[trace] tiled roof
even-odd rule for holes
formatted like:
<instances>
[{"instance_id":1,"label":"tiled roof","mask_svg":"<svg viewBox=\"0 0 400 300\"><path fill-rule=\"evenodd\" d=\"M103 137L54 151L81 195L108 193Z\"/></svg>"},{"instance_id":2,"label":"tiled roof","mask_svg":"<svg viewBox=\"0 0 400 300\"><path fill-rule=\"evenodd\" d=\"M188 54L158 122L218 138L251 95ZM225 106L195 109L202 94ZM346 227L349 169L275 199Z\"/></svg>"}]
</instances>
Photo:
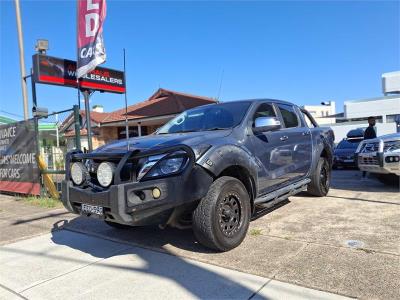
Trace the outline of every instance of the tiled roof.
<instances>
[{"instance_id":1,"label":"tiled roof","mask_svg":"<svg viewBox=\"0 0 400 300\"><path fill-rule=\"evenodd\" d=\"M214 99L208 97L204 97L168 90L160 88L147 100L131 105L127 107L127 115L129 120L176 114L188 109L207 104L216 103ZM120 109L109 113L104 112L100 113L95 111L90 112L91 121L100 124L116 122L125 120L125 108ZM85 117L85 110L80 110L83 121ZM64 122L66 124L68 123L72 117L72 113ZM70 136L75 133L66 132L66 136ZM86 133L81 132L81 135L86 135Z\"/></svg>"},{"instance_id":2,"label":"tiled roof","mask_svg":"<svg viewBox=\"0 0 400 300\"><path fill-rule=\"evenodd\" d=\"M216 102L211 98L192 95L160 88L147 100L127 107L127 115L129 120L135 119L165 115L176 114L188 109L202 105L214 103ZM108 123L125 120L125 108L123 108L107 114L109 115L100 123Z\"/></svg>"},{"instance_id":3,"label":"tiled roof","mask_svg":"<svg viewBox=\"0 0 400 300\"><path fill-rule=\"evenodd\" d=\"M75 135L75 130L68 130L70 131L66 131L64 135L66 137L74 137ZM87 134L87 130L85 129L81 129L80 131L80 135L82 136L86 136Z\"/></svg>"},{"instance_id":4,"label":"tiled roof","mask_svg":"<svg viewBox=\"0 0 400 300\"><path fill-rule=\"evenodd\" d=\"M109 113L102 113L94 111L90 111L90 115L91 121L93 121L97 123L101 123L108 117ZM85 110L80 110L80 115L81 113L82 118L85 118L86 114L85 115Z\"/></svg>"}]
</instances>

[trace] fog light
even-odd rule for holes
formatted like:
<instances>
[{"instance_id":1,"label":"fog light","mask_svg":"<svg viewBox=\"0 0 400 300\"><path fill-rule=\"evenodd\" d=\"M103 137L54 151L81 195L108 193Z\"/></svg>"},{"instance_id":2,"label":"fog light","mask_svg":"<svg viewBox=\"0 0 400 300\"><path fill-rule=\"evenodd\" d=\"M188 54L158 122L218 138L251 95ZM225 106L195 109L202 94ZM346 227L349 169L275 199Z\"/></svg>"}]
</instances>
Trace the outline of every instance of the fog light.
<instances>
[{"instance_id":1,"label":"fog light","mask_svg":"<svg viewBox=\"0 0 400 300\"><path fill-rule=\"evenodd\" d=\"M161 195L161 193L160 189L156 188L155 187L152 191L152 195L154 199L158 199Z\"/></svg>"}]
</instances>

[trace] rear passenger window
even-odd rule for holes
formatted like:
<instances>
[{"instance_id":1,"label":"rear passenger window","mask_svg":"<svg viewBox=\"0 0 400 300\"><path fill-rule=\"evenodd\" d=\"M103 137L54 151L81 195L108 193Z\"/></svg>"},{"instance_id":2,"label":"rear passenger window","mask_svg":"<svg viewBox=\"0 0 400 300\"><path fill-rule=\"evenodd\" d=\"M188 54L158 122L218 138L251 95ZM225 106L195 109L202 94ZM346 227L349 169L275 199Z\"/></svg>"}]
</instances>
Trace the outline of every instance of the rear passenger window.
<instances>
[{"instance_id":1,"label":"rear passenger window","mask_svg":"<svg viewBox=\"0 0 400 300\"><path fill-rule=\"evenodd\" d=\"M281 113L286 128L297 127L298 127L299 123L298 117L295 111L293 106L284 104L278 104L279 109Z\"/></svg>"}]
</instances>

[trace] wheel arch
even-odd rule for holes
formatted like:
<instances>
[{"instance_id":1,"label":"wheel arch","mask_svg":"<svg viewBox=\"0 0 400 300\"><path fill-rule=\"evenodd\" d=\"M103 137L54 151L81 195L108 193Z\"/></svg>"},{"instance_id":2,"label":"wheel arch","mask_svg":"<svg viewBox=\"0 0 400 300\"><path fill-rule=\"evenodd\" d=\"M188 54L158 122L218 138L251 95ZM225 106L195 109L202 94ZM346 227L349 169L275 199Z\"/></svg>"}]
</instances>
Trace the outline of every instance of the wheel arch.
<instances>
[{"instance_id":1,"label":"wheel arch","mask_svg":"<svg viewBox=\"0 0 400 300\"><path fill-rule=\"evenodd\" d=\"M245 167L239 165L235 165L233 166L227 167L227 168L221 171L221 173L215 178L219 178L223 176L229 176L237 179L242 182L246 189L249 195L251 206L251 210L253 213L254 209L254 199L256 198L257 192L255 183L254 179L250 173Z\"/></svg>"}]
</instances>

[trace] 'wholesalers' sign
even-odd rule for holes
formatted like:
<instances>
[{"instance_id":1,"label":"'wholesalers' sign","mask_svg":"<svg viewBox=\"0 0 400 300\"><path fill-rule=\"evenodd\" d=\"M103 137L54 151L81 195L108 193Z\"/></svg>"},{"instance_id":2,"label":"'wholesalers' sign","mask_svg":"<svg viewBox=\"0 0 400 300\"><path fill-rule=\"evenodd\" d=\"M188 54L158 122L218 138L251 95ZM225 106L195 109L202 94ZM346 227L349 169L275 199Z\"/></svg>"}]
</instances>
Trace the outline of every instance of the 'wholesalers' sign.
<instances>
[{"instance_id":1,"label":"'wholesalers' sign","mask_svg":"<svg viewBox=\"0 0 400 300\"><path fill-rule=\"evenodd\" d=\"M40 195L39 172L36 161L36 141L35 137L34 122L31 120L4 125L0 125L0 191L7 191L11 192Z\"/></svg>"},{"instance_id":2,"label":"'wholesalers' sign","mask_svg":"<svg viewBox=\"0 0 400 300\"><path fill-rule=\"evenodd\" d=\"M40 54L35 54L33 57L34 79L36 83L51 84L73 87L77 87L76 70L76 62L72 61ZM80 88L117 93L124 93L125 89L124 72L106 68L98 67L82 77L79 82Z\"/></svg>"}]
</instances>

